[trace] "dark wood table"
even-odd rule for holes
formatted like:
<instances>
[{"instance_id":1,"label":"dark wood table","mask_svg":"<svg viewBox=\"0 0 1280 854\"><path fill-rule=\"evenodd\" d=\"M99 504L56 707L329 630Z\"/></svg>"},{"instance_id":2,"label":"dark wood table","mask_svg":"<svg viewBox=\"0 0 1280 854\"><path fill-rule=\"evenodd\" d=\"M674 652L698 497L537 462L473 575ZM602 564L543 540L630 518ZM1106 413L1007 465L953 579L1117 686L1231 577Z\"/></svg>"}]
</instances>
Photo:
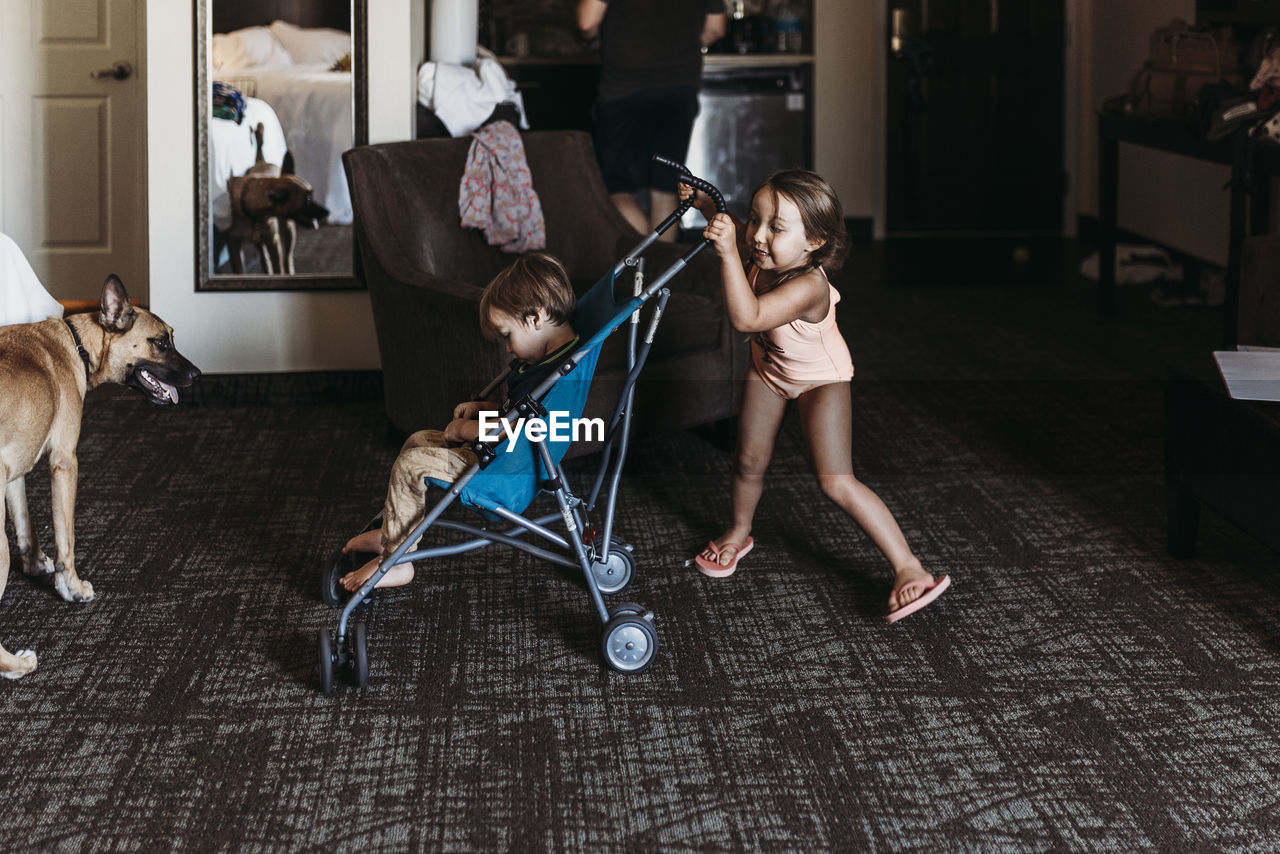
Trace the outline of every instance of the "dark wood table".
<instances>
[{"instance_id":1,"label":"dark wood table","mask_svg":"<svg viewBox=\"0 0 1280 854\"><path fill-rule=\"evenodd\" d=\"M1207 507L1280 553L1280 402L1234 400L1228 394L1211 355L1205 352L1170 365L1165 391L1165 451L1168 550L1173 557L1193 557L1201 506Z\"/></svg>"},{"instance_id":2,"label":"dark wood table","mask_svg":"<svg viewBox=\"0 0 1280 854\"><path fill-rule=\"evenodd\" d=\"M1098 113L1099 263L1098 312L1103 317L1113 316L1116 309L1115 278L1115 259L1119 156L1119 146L1121 142L1164 151L1228 166L1231 170L1228 249L1223 326L1223 347L1230 349L1236 345L1241 245L1247 235L1267 233L1269 225L1270 175L1280 173L1280 144L1253 141L1244 128L1230 139L1211 142L1185 122L1139 118L1119 113Z\"/></svg>"}]
</instances>

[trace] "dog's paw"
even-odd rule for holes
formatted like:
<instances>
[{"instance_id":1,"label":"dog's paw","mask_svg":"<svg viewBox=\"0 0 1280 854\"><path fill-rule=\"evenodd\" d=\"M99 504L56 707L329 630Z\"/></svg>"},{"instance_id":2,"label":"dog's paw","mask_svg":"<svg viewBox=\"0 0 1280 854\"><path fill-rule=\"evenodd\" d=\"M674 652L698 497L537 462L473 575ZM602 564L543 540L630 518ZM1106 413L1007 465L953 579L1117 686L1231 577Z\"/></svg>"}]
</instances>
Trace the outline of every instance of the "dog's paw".
<instances>
[{"instance_id":1,"label":"dog's paw","mask_svg":"<svg viewBox=\"0 0 1280 854\"><path fill-rule=\"evenodd\" d=\"M34 670L37 665L37 656L33 650L20 650L14 655L0 655L0 662L0 678L13 679L18 679ZM0 653L4 653L1 648Z\"/></svg>"},{"instance_id":2,"label":"dog's paw","mask_svg":"<svg viewBox=\"0 0 1280 854\"><path fill-rule=\"evenodd\" d=\"M56 568L53 559L48 556L40 553L35 559L28 561L25 555L23 556L22 567L25 574L32 577L40 577L54 573Z\"/></svg>"},{"instance_id":3,"label":"dog's paw","mask_svg":"<svg viewBox=\"0 0 1280 854\"><path fill-rule=\"evenodd\" d=\"M69 572L57 572L54 577L54 587L66 602L86 602L94 598L93 586L88 582L80 579Z\"/></svg>"}]
</instances>

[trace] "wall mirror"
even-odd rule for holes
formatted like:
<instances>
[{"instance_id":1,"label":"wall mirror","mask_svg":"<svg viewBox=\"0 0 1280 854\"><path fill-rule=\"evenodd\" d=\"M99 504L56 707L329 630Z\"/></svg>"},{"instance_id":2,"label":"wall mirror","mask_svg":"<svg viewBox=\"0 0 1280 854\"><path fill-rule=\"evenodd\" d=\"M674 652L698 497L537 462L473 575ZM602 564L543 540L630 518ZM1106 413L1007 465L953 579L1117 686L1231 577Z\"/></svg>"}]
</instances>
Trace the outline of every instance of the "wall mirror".
<instances>
[{"instance_id":1,"label":"wall mirror","mask_svg":"<svg viewBox=\"0 0 1280 854\"><path fill-rule=\"evenodd\" d=\"M367 142L367 0L194 0L196 116L197 291L349 289L361 286L355 277L351 203L341 159L342 151Z\"/></svg>"}]
</instances>

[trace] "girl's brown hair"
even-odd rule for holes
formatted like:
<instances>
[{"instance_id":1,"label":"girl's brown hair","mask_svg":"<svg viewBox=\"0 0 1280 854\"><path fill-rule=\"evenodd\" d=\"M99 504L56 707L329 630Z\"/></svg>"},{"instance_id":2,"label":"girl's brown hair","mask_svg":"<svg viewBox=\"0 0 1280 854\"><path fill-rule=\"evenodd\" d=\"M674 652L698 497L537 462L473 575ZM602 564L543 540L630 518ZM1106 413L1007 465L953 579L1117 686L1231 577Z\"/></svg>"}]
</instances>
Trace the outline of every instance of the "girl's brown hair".
<instances>
[{"instance_id":1,"label":"girl's brown hair","mask_svg":"<svg viewBox=\"0 0 1280 854\"><path fill-rule=\"evenodd\" d=\"M571 320L576 304L576 299L567 272L560 261L548 254L536 252L523 255L496 276L485 288L482 294L479 307L481 330L487 338L497 338L497 331L491 323L490 316L492 311L499 311L522 322L538 315L539 310L545 310L551 323L566 326Z\"/></svg>"},{"instance_id":2,"label":"girl's brown hair","mask_svg":"<svg viewBox=\"0 0 1280 854\"><path fill-rule=\"evenodd\" d=\"M822 243L810 256L810 268L822 267L832 271L840 269L849 245L841 203L832 187L816 173L806 169L788 169L773 173L761 183L755 193L766 190L772 194L776 202L777 196L784 196L797 206L806 239ZM784 278L800 274L804 270L798 270Z\"/></svg>"}]
</instances>

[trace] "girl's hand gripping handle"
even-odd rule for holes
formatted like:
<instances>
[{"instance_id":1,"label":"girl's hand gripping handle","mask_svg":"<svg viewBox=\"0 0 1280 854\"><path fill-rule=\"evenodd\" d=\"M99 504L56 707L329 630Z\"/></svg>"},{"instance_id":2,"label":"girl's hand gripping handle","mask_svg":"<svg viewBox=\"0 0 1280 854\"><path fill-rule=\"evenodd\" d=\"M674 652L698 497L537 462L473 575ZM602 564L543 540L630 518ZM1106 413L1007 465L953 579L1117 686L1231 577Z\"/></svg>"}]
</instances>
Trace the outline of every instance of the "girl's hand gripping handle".
<instances>
[{"instance_id":1,"label":"girl's hand gripping handle","mask_svg":"<svg viewBox=\"0 0 1280 854\"><path fill-rule=\"evenodd\" d=\"M711 183L695 176L684 165L655 154L653 161L677 170L681 174L680 182L709 196L714 207L714 212L721 213L727 210L723 197L719 190ZM686 196L681 192L681 207L687 210L688 206L694 204L694 194ZM700 211L706 215L705 211L699 206ZM711 215L706 217L711 220Z\"/></svg>"}]
</instances>

